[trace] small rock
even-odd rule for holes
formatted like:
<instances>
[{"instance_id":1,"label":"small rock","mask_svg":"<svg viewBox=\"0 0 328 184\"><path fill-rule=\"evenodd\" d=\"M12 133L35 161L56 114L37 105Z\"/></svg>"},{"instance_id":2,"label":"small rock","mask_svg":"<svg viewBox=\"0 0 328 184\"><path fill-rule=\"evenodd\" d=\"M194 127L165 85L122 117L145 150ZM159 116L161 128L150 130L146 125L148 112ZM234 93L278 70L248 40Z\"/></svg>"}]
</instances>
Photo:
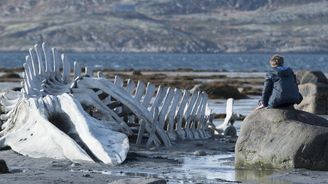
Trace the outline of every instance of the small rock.
<instances>
[{"instance_id":1,"label":"small rock","mask_svg":"<svg viewBox=\"0 0 328 184\"><path fill-rule=\"evenodd\" d=\"M90 174L84 174L83 177L89 177L87 178L91 177Z\"/></svg>"},{"instance_id":2,"label":"small rock","mask_svg":"<svg viewBox=\"0 0 328 184\"><path fill-rule=\"evenodd\" d=\"M202 150L197 150L199 151L195 151L193 154L196 156L205 156L208 154L206 152Z\"/></svg>"},{"instance_id":3,"label":"small rock","mask_svg":"<svg viewBox=\"0 0 328 184\"><path fill-rule=\"evenodd\" d=\"M223 119L227 116L226 115L225 113L222 113L218 114L214 114L213 120L214 119Z\"/></svg>"},{"instance_id":4,"label":"small rock","mask_svg":"<svg viewBox=\"0 0 328 184\"><path fill-rule=\"evenodd\" d=\"M132 73L132 75L142 75L142 72L137 70L134 70Z\"/></svg>"},{"instance_id":5,"label":"small rock","mask_svg":"<svg viewBox=\"0 0 328 184\"><path fill-rule=\"evenodd\" d=\"M237 132L236 128L232 125L228 126L224 131L224 136L227 137L233 138L237 137Z\"/></svg>"},{"instance_id":6,"label":"small rock","mask_svg":"<svg viewBox=\"0 0 328 184\"><path fill-rule=\"evenodd\" d=\"M152 147L148 149L152 151L153 151L158 149L156 147Z\"/></svg>"},{"instance_id":7,"label":"small rock","mask_svg":"<svg viewBox=\"0 0 328 184\"><path fill-rule=\"evenodd\" d=\"M0 162L0 172L1 174L6 173L10 172L9 171L9 170L5 161L1 159Z\"/></svg>"},{"instance_id":8,"label":"small rock","mask_svg":"<svg viewBox=\"0 0 328 184\"><path fill-rule=\"evenodd\" d=\"M12 78L19 79L21 78L19 74L15 73L7 73L3 75L2 74L1 78L14 79Z\"/></svg>"},{"instance_id":9,"label":"small rock","mask_svg":"<svg viewBox=\"0 0 328 184\"><path fill-rule=\"evenodd\" d=\"M21 91L22 88L20 87L15 87L11 89L14 91Z\"/></svg>"},{"instance_id":10,"label":"small rock","mask_svg":"<svg viewBox=\"0 0 328 184\"><path fill-rule=\"evenodd\" d=\"M228 140L229 143L236 143L238 137L237 136L235 137L229 137ZM234 150L233 149L233 151L234 151Z\"/></svg>"},{"instance_id":11,"label":"small rock","mask_svg":"<svg viewBox=\"0 0 328 184\"><path fill-rule=\"evenodd\" d=\"M205 145L202 143L197 143L195 144L197 147L201 147Z\"/></svg>"},{"instance_id":12,"label":"small rock","mask_svg":"<svg viewBox=\"0 0 328 184\"><path fill-rule=\"evenodd\" d=\"M21 173L26 172L26 170L18 169L12 169L11 168L10 173Z\"/></svg>"},{"instance_id":13,"label":"small rock","mask_svg":"<svg viewBox=\"0 0 328 184\"><path fill-rule=\"evenodd\" d=\"M78 163L77 163L73 163L72 162L71 167L77 167L82 165Z\"/></svg>"},{"instance_id":14,"label":"small rock","mask_svg":"<svg viewBox=\"0 0 328 184\"><path fill-rule=\"evenodd\" d=\"M116 181L112 183L119 183L121 184L126 183L137 184L141 183L146 184L165 184L167 183L166 180L162 179L154 178L138 178L126 177L128 178L123 178L115 180Z\"/></svg>"}]
</instances>

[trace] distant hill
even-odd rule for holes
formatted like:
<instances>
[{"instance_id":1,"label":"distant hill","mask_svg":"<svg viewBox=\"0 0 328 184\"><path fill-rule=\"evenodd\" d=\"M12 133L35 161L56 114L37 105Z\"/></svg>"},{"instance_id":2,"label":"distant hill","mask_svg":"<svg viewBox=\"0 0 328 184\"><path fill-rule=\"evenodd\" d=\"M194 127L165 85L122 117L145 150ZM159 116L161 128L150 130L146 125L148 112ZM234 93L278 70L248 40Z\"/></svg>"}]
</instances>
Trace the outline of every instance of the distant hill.
<instances>
[{"instance_id":1,"label":"distant hill","mask_svg":"<svg viewBox=\"0 0 328 184\"><path fill-rule=\"evenodd\" d=\"M0 0L0 51L10 51L25 50L35 43L46 41L51 45L65 50L82 51L131 52L188 52L199 53L236 52L328 52L328 1L324 0L153 0L55 0Z\"/></svg>"}]
</instances>

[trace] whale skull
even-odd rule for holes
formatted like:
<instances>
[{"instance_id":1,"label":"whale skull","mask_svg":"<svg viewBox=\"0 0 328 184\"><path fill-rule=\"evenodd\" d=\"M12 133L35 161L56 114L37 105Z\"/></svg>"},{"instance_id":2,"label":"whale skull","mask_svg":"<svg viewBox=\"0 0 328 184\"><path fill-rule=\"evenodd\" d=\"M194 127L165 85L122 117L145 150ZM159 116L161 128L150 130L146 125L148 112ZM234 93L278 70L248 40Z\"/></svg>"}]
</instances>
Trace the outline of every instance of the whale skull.
<instances>
[{"instance_id":1,"label":"whale skull","mask_svg":"<svg viewBox=\"0 0 328 184\"><path fill-rule=\"evenodd\" d=\"M30 55L26 58L23 89L21 92L10 91L2 95L0 100L2 107L0 141L0 147L10 146L15 151L23 155L34 157L46 157L60 159L67 159L75 161L81 160L102 162L106 164L113 165L120 164L125 160L129 147L129 141L125 134L112 130L111 123L105 123L94 118L85 112L79 101L74 98L74 96L68 93L72 81L69 81L69 70L64 66L68 64L63 58L59 58L56 50L53 50L51 59L50 51L44 43L43 45L43 53L38 46L30 50ZM64 61L62 65L59 64Z\"/></svg>"}]
</instances>

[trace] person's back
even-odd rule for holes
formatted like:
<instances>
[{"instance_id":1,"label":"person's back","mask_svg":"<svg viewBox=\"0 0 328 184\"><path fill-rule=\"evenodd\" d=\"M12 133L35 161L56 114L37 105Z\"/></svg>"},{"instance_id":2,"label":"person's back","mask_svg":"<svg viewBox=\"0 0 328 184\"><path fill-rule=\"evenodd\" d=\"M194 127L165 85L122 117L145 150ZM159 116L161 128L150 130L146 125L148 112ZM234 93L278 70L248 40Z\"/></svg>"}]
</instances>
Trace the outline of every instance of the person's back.
<instances>
[{"instance_id":1,"label":"person's back","mask_svg":"<svg viewBox=\"0 0 328 184\"><path fill-rule=\"evenodd\" d=\"M277 107L286 107L294 105L299 103L302 101L302 97L299 92L297 83L295 75L291 68L285 67L283 65L283 58L280 56L274 55L270 61L271 67L272 65L272 70L267 73L261 100L260 99L261 105L257 108L268 107L274 108Z\"/></svg>"}]
</instances>

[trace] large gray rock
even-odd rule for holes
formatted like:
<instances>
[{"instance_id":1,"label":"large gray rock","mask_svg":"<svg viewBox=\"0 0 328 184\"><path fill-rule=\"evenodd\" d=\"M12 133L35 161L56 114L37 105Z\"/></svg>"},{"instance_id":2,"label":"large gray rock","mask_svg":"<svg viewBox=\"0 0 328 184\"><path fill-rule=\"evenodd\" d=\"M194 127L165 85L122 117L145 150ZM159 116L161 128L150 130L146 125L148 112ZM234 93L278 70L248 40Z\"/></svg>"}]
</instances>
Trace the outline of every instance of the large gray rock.
<instances>
[{"instance_id":1,"label":"large gray rock","mask_svg":"<svg viewBox=\"0 0 328 184\"><path fill-rule=\"evenodd\" d=\"M296 107L294 108L316 114L322 114L320 115L328 114L328 85L320 83L317 84L313 83L307 83L305 84L299 85L299 90L303 97L303 101L299 104L294 106Z\"/></svg>"},{"instance_id":2,"label":"large gray rock","mask_svg":"<svg viewBox=\"0 0 328 184\"><path fill-rule=\"evenodd\" d=\"M214 82L210 83L205 83L194 86L195 87L191 90L193 91L197 90L204 91L207 93L209 98L214 99L229 99L227 98L241 99L248 98L247 95L240 93L236 87L231 86L224 84L222 84L217 82Z\"/></svg>"},{"instance_id":3,"label":"large gray rock","mask_svg":"<svg viewBox=\"0 0 328 184\"><path fill-rule=\"evenodd\" d=\"M236 156L235 161L236 167L257 168L282 168L286 169L291 168L304 168L316 170L328 170L328 120L307 112L291 109L262 109L253 112L243 121L240 134L236 144L235 151Z\"/></svg>"},{"instance_id":4,"label":"large gray rock","mask_svg":"<svg viewBox=\"0 0 328 184\"><path fill-rule=\"evenodd\" d=\"M320 71L300 71L296 73L297 78L300 84L313 83L317 84L318 83L322 83L327 84L328 82L328 81L324 73Z\"/></svg>"},{"instance_id":5,"label":"large gray rock","mask_svg":"<svg viewBox=\"0 0 328 184\"><path fill-rule=\"evenodd\" d=\"M298 105L295 106L297 109L317 114L328 114L328 86L327 79L323 73L319 71L302 71L304 72L299 72L296 74L299 81L300 81L299 90L303 97L303 101Z\"/></svg>"}]
</instances>

